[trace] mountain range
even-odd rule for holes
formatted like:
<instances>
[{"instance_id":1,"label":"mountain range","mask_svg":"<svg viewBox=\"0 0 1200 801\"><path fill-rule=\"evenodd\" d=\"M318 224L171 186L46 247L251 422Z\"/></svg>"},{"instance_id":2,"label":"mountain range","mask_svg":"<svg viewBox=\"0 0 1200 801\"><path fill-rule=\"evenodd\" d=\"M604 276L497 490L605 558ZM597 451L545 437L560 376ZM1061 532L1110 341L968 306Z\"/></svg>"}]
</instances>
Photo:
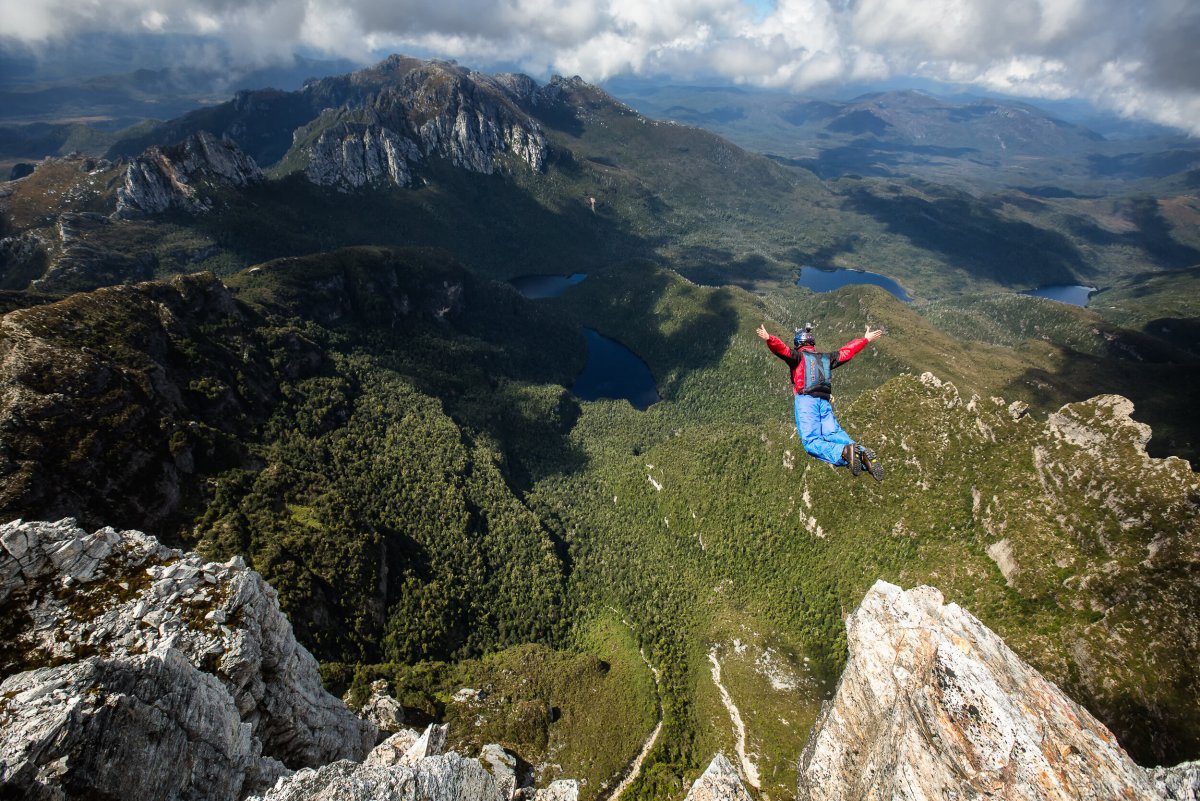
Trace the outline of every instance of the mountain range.
<instances>
[{"instance_id":1,"label":"mountain range","mask_svg":"<svg viewBox=\"0 0 1200 801\"><path fill-rule=\"evenodd\" d=\"M649 118L578 78L532 79L395 56L367 69L285 90L251 91L169 121L98 139L92 152L44 157L30 173L0 186L0 507L7 517L143 530L212 561L242 558L271 584L300 642L318 658L326 687L358 698L382 678L411 717L422 722L473 721L450 729L456 748L502 743L546 777L581 778L580 799L598 798L661 724L626 797L675 798L718 749L751 754L764 796L795 797L797 751L847 659L843 619L880 577L901 585L932 584L998 632L1020 656L1092 712L1144 766L1196 758L1198 625L1197 428L1190 378L1197 362L1198 203L1185 172L1096 195L941 183L900 161L885 173L828 173L795 155L767 158L699 128ZM915 94L786 109L798 130L881 142L929 138L935 148L982 148L949 132L1002 139L1030 157L1105 144L1086 131L994 103L959 111ZM763 321L775 332L815 320L819 345L833 348L879 325L889 333L837 372L835 403L844 426L878 451L889 475L881 485L810 460L794 437L785 373L753 333ZM589 358L583 328L620 340L646 362L662 400L642 411L621 400L580 401L569 388ZM797 268L811 264L883 272L905 285L914 303L861 284L822 295L794 285ZM517 275L587 273L559 297L530 301L506 282ZM1018 293L1046 283L1101 286L1086 310ZM602 732L576 713L600 693ZM468 708L450 701L462 687L484 690ZM37 666L9 654L6 675Z\"/></svg>"}]
</instances>

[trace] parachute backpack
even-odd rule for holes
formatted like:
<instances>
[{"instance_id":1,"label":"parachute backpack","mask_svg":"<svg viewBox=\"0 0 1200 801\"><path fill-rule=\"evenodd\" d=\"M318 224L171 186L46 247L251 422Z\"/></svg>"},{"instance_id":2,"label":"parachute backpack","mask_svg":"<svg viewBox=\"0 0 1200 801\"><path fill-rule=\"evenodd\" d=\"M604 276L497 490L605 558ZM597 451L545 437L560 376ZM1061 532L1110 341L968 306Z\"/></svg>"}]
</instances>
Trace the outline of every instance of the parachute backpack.
<instances>
[{"instance_id":1,"label":"parachute backpack","mask_svg":"<svg viewBox=\"0 0 1200 801\"><path fill-rule=\"evenodd\" d=\"M794 339L794 345L797 350L797 355L803 360L804 368L804 384L800 391L805 394L819 388L827 393L831 392L830 373L831 368L829 354L799 350L803 345L815 345L815 339L812 333L812 324L808 323L801 329L796 329Z\"/></svg>"},{"instance_id":2,"label":"parachute backpack","mask_svg":"<svg viewBox=\"0 0 1200 801\"><path fill-rule=\"evenodd\" d=\"M804 368L804 383L802 393L807 394L816 389L823 389L827 392L831 392L830 373L830 354L802 350L799 354L803 360Z\"/></svg>"}]
</instances>

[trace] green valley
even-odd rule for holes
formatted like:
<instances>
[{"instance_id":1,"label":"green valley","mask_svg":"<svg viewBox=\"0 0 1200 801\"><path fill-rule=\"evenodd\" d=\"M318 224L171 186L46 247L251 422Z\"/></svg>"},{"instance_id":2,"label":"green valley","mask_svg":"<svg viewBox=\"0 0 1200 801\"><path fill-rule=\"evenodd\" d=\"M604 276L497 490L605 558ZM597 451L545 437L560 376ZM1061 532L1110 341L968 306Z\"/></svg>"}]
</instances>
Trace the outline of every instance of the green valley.
<instances>
[{"instance_id":1,"label":"green valley","mask_svg":"<svg viewBox=\"0 0 1200 801\"><path fill-rule=\"evenodd\" d=\"M75 517L86 527L137 527L220 562L240 555L268 580L330 689L359 703L384 678L412 722L449 721L452 743L467 751L495 741L515 752L540 783L579 777L581 800L605 799L626 778L625 799L677 799L721 749L768 799L794 798L798 749L846 661L844 619L874 581L934 585L1003 636L1016 652L1100 718L1144 765L1175 762L1200 755L1200 679L1192 663L1200 645L1199 425L1192 413L1197 346L1195 197L1140 201L983 194L897 175L829 178L754 154L697 128L650 120L575 78L538 87L441 63L396 59L350 78L315 81L298 93L253 94L167 123L173 143L206 125L251 132L240 151L276 154L260 176L232 172L215 156L191 173L171 167L191 206L128 214L132 163L148 176L167 156L120 162L118 152L43 162L32 175L5 185L0 337L0 507L7 519ZM760 323L780 336L812 320L819 349L834 349L874 326L889 331L834 374L834 405L847 432L878 451L887 479L856 478L807 456L795 433L786 369L753 334ZM622 342L647 364L662 400L642 412L621 399L580 400L570 389L588 358L584 327ZM794 285L798 266L815 264L877 270L902 282L914 303L867 285L818 294ZM530 301L506 282L517 275L588 273L559 296ZM1103 288L1084 309L1016 293L1043 283L1091 283ZM439 123L470 108L486 134L444 152ZM361 158L323 164L348 183L319 185L322 136ZM400 166L404 135L432 146ZM283 108L301 120L285 130L267 124ZM354 113L303 115L323 101Z\"/></svg>"}]
</instances>

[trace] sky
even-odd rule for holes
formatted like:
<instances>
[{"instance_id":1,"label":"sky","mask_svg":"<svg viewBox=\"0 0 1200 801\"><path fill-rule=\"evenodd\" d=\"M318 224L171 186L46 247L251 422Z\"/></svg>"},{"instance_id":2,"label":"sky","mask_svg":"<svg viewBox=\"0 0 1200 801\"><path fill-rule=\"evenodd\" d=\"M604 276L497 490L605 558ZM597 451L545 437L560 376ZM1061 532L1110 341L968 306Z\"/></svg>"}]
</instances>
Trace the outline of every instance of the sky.
<instances>
[{"instance_id":1,"label":"sky","mask_svg":"<svg viewBox=\"0 0 1200 801\"><path fill-rule=\"evenodd\" d=\"M243 67L263 67L291 60L296 53L349 58L365 64L392 52L449 58L476 69L515 68L541 79L551 74L578 75L595 84L617 76L648 76L678 81L707 81L803 92L910 77L1035 99L1081 99L1128 117L1170 125L1200 137L1200 0L0 0L0 46L61 46L80 34L112 31L203 36L212 48L191 48L181 59L230 58Z\"/></svg>"}]
</instances>

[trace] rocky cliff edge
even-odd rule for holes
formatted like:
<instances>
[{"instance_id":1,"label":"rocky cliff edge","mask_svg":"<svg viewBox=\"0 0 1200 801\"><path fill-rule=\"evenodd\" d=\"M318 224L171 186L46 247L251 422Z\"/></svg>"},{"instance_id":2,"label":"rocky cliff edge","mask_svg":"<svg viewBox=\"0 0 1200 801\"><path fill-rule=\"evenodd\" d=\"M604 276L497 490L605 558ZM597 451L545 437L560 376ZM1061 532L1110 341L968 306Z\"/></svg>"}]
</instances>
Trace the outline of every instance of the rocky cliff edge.
<instances>
[{"instance_id":1,"label":"rocky cliff edge","mask_svg":"<svg viewBox=\"0 0 1200 801\"><path fill-rule=\"evenodd\" d=\"M364 757L375 743L376 731L321 687L316 660L294 640L290 624L280 611L273 588L237 558L221 565L169 548L142 532L104 528L89 534L67 519L54 523L11 522L0 527L0 673L0 785L33 799L74 797L236 799L268 787L293 769Z\"/></svg>"},{"instance_id":2,"label":"rocky cliff edge","mask_svg":"<svg viewBox=\"0 0 1200 801\"><path fill-rule=\"evenodd\" d=\"M255 162L231 141L218 139L207 131L201 131L172 146L153 146L129 163L125 172L123 184L117 191L117 205L113 218L124 219L159 213L172 209L198 214L211 210L211 201L197 190L203 185L241 187L264 180L264 176Z\"/></svg>"},{"instance_id":3,"label":"rocky cliff edge","mask_svg":"<svg viewBox=\"0 0 1200 801\"><path fill-rule=\"evenodd\" d=\"M1195 799L1200 783L1198 763L1148 771L1135 764L1101 723L1013 653L1001 638L956 604L944 604L942 594L929 586L907 591L880 580L847 621L849 659L832 702L826 704L801 758L798 797L802 801L834 801L885 798L896 801L932 799L1037 801L1095 799Z\"/></svg>"}]
</instances>

